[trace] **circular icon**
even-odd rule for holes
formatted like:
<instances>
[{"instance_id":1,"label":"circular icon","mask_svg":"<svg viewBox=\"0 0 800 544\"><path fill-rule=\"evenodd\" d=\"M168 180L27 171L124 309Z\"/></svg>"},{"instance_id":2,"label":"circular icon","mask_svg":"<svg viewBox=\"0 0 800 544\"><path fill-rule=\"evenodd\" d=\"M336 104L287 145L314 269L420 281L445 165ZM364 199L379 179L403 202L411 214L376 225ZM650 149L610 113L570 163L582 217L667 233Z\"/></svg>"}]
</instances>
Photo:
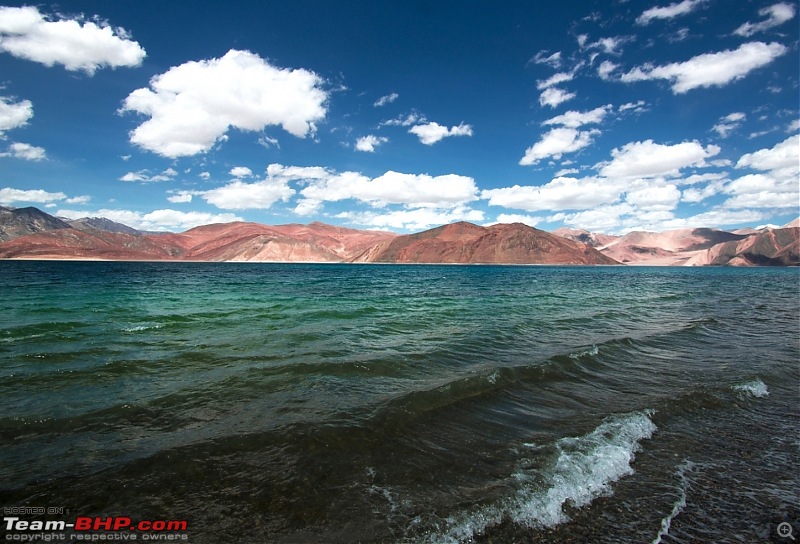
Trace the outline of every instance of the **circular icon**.
<instances>
[{"instance_id":1,"label":"circular icon","mask_svg":"<svg viewBox=\"0 0 800 544\"><path fill-rule=\"evenodd\" d=\"M794 541L795 539L793 535L793 528L791 524L787 522L781 522L777 527L777 532L780 537L785 538L789 538Z\"/></svg>"}]
</instances>

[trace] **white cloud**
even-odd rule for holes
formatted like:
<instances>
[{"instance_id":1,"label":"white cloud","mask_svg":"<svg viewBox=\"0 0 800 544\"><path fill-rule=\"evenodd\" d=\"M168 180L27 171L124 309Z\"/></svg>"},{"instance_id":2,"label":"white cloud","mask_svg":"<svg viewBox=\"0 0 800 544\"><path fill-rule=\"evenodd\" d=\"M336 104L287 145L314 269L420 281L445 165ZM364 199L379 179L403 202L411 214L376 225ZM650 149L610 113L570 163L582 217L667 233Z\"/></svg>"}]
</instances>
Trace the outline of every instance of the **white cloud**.
<instances>
[{"instance_id":1,"label":"white cloud","mask_svg":"<svg viewBox=\"0 0 800 544\"><path fill-rule=\"evenodd\" d=\"M195 192L189 191L179 191L167 197L167 200L172 203L187 203L192 202Z\"/></svg>"},{"instance_id":2,"label":"white cloud","mask_svg":"<svg viewBox=\"0 0 800 544\"><path fill-rule=\"evenodd\" d=\"M622 217L635 212L635 210L630 204L624 203L600 206L591 209L570 214L557 214L549 220L562 221L565 225L599 232L613 232L618 230L624 223Z\"/></svg>"},{"instance_id":3,"label":"white cloud","mask_svg":"<svg viewBox=\"0 0 800 544\"><path fill-rule=\"evenodd\" d=\"M606 60L598 66L597 72L600 78L604 80L609 80L612 72L616 70L619 65L610 61Z\"/></svg>"},{"instance_id":4,"label":"white cloud","mask_svg":"<svg viewBox=\"0 0 800 544\"><path fill-rule=\"evenodd\" d=\"M640 210L647 211L667 211L676 209L681 197L681 192L674 184L651 185L640 183L638 187L634 186L634 188L627 191L626 202L635 206Z\"/></svg>"},{"instance_id":5,"label":"white cloud","mask_svg":"<svg viewBox=\"0 0 800 544\"><path fill-rule=\"evenodd\" d=\"M435 122L431 122L423 125L417 125L408 130L419 138L420 142L426 145L432 145L446 137L459 136L473 136L473 131L471 125L462 123L457 126L448 128Z\"/></svg>"},{"instance_id":6,"label":"white cloud","mask_svg":"<svg viewBox=\"0 0 800 544\"><path fill-rule=\"evenodd\" d=\"M17 158L25 160L38 161L46 159L46 153L44 148L25 143L14 142L9 147L8 151L4 153L0 153L0 156Z\"/></svg>"},{"instance_id":7,"label":"white cloud","mask_svg":"<svg viewBox=\"0 0 800 544\"><path fill-rule=\"evenodd\" d=\"M7 52L16 57L40 63L49 66L60 64L70 71L82 71L91 76L98 69L105 67L132 67L139 66L146 55L145 51L137 42L130 40L128 32L121 28L114 28L103 22L83 21L76 19L65 19L51 20L40 13L36 7L0 7L0 50Z\"/></svg>"},{"instance_id":8,"label":"white cloud","mask_svg":"<svg viewBox=\"0 0 800 544\"><path fill-rule=\"evenodd\" d=\"M496 223L502 224L521 223L533 227L544 220L542 217L518 214L498 214Z\"/></svg>"},{"instance_id":9,"label":"white cloud","mask_svg":"<svg viewBox=\"0 0 800 544\"><path fill-rule=\"evenodd\" d=\"M613 178L629 178L677 175L680 169L691 166L698 167L706 166L705 159L717 155L720 151L719 147L710 145L705 148L697 142L685 142L673 145L657 144L650 140L639 142L632 142L627 144L620 149L616 147L612 152L612 158L611 162L598 164L601 168L599 173L603 176Z\"/></svg>"},{"instance_id":10,"label":"white cloud","mask_svg":"<svg viewBox=\"0 0 800 544\"><path fill-rule=\"evenodd\" d=\"M730 209L755 208L769 208L800 209L800 187L797 182L797 176L789 180L766 174L749 174L733 181L725 187L724 192L732 196L724 202L723 206Z\"/></svg>"},{"instance_id":11,"label":"white cloud","mask_svg":"<svg viewBox=\"0 0 800 544\"><path fill-rule=\"evenodd\" d=\"M410 114L402 115L394 119L384 121L380 123L380 126L411 126L420 123L424 123L426 120L425 116L417 112L413 111Z\"/></svg>"},{"instance_id":12,"label":"white cloud","mask_svg":"<svg viewBox=\"0 0 800 544\"><path fill-rule=\"evenodd\" d=\"M91 196L85 195L65 199L65 204L86 204L91 201Z\"/></svg>"},{"instance_id":13,"label":"white cloud","mask_svg":"<svg viewBox=\"0 0 800 544\"><path fill-rule=\"evenodd\" d=\"M635 40L633 37L627 37L620 36L616 37L612 37L602 38L597 41L587 45L583 45L588 49L600 49L607 54L616 55L621 54L620 48L624 43Z\"/></svg>"},{"instance_id":14,"label":"white cloud","mask_svg":"<svg viewBox=\"0 0 800 544\"><path fill-rule=\"evenodd\" d=\"M712 127L712 130L716 131L721 138L727 138L733 130L737 129L746 118L745 114L741 112L735 112L721 118L717 124Z\"/></svg>"},{"instance_id":15,"label":"white cloud","mask_svg":"<svg viewBox=\"0 0 800 544\"><path fill-rule=\"evenodd\" d=\"M282 180L272 180L268 178L261 181L251 183L235 180L224 186L199 193L201 197L209 203L221 209L233 210L250 209L268 209L277 201L286 201L295 194L295 190L291 188Z\"/></svg>"},{"instance_id":16,"label":"white cloud","mask_svg":"<svg viewBox=\"0 0 800 544\"><path fill-rule=\"evenodd\" d=\"M331 173L328 177L313 181L300 192L304 198L319 202L352 199L381 207L392 204L398 204L410 207L431 208L452 208L460 206L477 199L478 189L473 178L452 174L433 176L422 174L407 174L389 171L373 180L356 172Z\"/></svg>"},{"instance_id":17,"label":"white cloud","mask_svg":"<svg viewBox=\"0 0 800 544\"><path fill-rule=\"evenodd\" d=\"M550 54L549 51L543 50L536 54L529 62L532 62L536 64L546 64L554 68L559 68L561 64L561 52L557 52Z\"/></svg>"},{"instance_id":18,"label":"white cloud","mask_svg":"<svg viewBox=\"0 0 800 544\"><path fill-rule=\"evenodd\" d=\"M278 125L294 136L303 137L316 131L315 123L325 118L328 93L321 88L324 82L315 73L302 69L276 68L257 55L246 51L231 50L222 57L204 61L192 61L173 68L151 80L150 87L136 90L125 99L122 111L133 111L151 117L130 133L131 142L143 148L170 158L194 155L209 151L216 142L223 140L230 127L245 131L259 131L270 125Z\"/></svg>"},{"instance_id":19,"label":"white cloud","mask_svg":"<svg viewBox=\"0 0 800 544\"><path fill-rule=\"evenodd\" d=\"M670 19L687 14L691 12L704 2L702 0L685 0L662 7L653 7L643 12L636 20L637 24L646 25L656 19Z\"/></svg>"},{"instance_id":20,"label":"white cloud","mask_svg":"<svg viewBox=\"0 0 800 544\"><path fill-rule=\"evenodd\" d=\"M522 186L516 185L512 187L484 190L481 194L481 199L487 199L490 205L500 206L528 211L557 210L579 210L592 208L604 204L612 203L618 200L623 189L616 183L597 178L589 178L579 179L567 177L559 177L542 186Z\"/></svg>"},{"instance_id":21,"label":"white cloud","mask_svg":"<svg viewBox=\"0 0 800 544\"><path fill-rule=\"evenodd\" d=\"M8 187L0 189L0 203L5 204L11 204L16 202L39 203L48 203L56 201L64 200L68 197L62 192L56 192L54 193L39 189L31 190L23 190Z\"/></svg>"},{"instance_id":22,"label":"white cloud","mask_svg":"<svg viewBox=\"0 0 800 544\"><path fill-rule=\"evenodd\" d=\"M64 209L58 211L56 215L70 219L77 219L88 216L95 217L103 217L116 222L121 223L139 230L150 231L180 231L203 225L215 223L224 223L244 220L233 214L212 214L201 212L183 212L170 209L160 209L147 213L118 209L103 209L91 212Z\"/></svg>"},{"instance_id":23,"label":"white cloud","mask_svg":"<svg viewBox=\"0 0 800 544\"><path fill-rule=\"evenodd\" d=\"M380 137L373 135L368 135L357 139L355 146L355 150L366 152L374 152L376 147L388 141L388 138L384 137Z\"/></svg>"},{"instance_id":24,"label":"white cloud","mask_svg":"<svg viewBox=\"0 0 800 544\"><path fill-rule=\"evenodd\" d=\"M3 137L4 131L10 130L16 128L26 125L28 121L33 115L33 110L32 103L28 100L24 100L14 103L10 98L0 96L0 137Z\"/></svg>"},{"instance_id":25,"label":"white cloud","mask_svg":"<svg viewBox=\"0 0 800 544\"><path fill-rule=\"evenodd\" d=\"M783 2L759 10L759 15L767 19L758 23L747 22L743 24L734 31L734 34L739 35L744 37L748 37L758 32L764 31L782 24L794 18L795 14L795 6L789 3Z\"/></svg>"},{"instance_id":26,"label":"white cloud","mask_svg":"<svg viewBox=\"0 0 800 544\"><path fill-rule=\"evenodd\" d=\"M618 113L622 113L633 110L636 113L642 113L646 111L646 102L641 100L634 103L628 103L618 106Z\"/></svg>"},{"instance_id":27,"label":"white cloud","mask_svg":"<svg viewBox=\"0 0 800 544\"><path fill-rule=\"evenodd\" d=\"M571 128L578 128L587 124L597 124L602 123L606 115L612 107L611 105L605 105L592 110L583 112L573 111L568 111L563 114L550 119L543 122L542 125L560 125Z\"/></svg>"},{"instance_id":28,"label":"white cloud","mask_svg":"<svg viewBox=\"0 0 800 544\"><path fill-rule=\"evenodd\" d=\"M537 82L537 89L542 90L564 82L570 81L574 78L574 74L561 72L555 74L546 80Z\"/></svg>"},{"instance_id":29,"label":"white cloud","mask_svg":"<svg viewBox=\"0 0 800 544\"><path fill-rule=\"evenodd\" d=\"M577 95L551 86L542 92L539 98L540 105L545 106L549 106L553 109L562 103L572 99Z\"/></svg>"},{"instance_id":30,"label":"white cloud","mask_svg":"<svg viewBox=\"0 0 800 544\"><path fill-rule=\"evenodd\" d=\"M229 175L230 175L236 178L252 177L253 173L251 169L247 167L240 166L236 166L229 171Z\"/></svg>"},{"instance_id":31,"label":"white cloud","mask_svg":"<svg viewBox=\"0 0 800 544\"><path fill-rule=\"evenodd\" d=\"M133 182L148 183L169 181L179 174L173 168L169 168L158 174L151 174L149 170L145 169L134 172L129 172L119 178L120 181L129 182Z\"/></svg>"},{"instance_id":32,"label":"white cloud","mask_svg":"<svg viewBox=\"0 0 800 544\"><path fill-rule=\"evenodd\" d=\"M736 164L736 168L743 168L747 167L758 170L765 171L782 171L787 168L797 170L800 164L800 135L794 135L779 143L770 149L762 149L755 152L743 155Z\"/></svg>"},{"instance_id":33,"label":"white cloud","mask_svg":"<svg viewBox=\"0 0 800 544\"><path fill-rule=\"evenodd\" d=\"M790 122L785 131L789 133L793 132L797 132L800 128L800 119L794 119L794 120Z\"/></svg>"},{"instance_id":34,"label":"white cloud","mask_svg":"<svg viewBox=\"0 0 800 544\"><path fill-rule=\"evenodd\" d=\"M423 208L408 210L397 210L382 214L376 213L343 213L336 217L348 219L356 224L365 225L375 228L405 229L416 231L460 221L467 221L476 222L483 221L484 215L483 211L471 209L467 207L459 207L451 210L440 210Z\"/></svg>"},{"instance_id":35,"label":"white cloud","mask_svg":"<svg viewBox=\"0 0 800 544\"><path fill-rule=\"evenodd\" d=\"M381 107L387 104L394 102L398 97L399 99L399 94L395 93L391 93L391 94L383 96L376 101L373 105L375 107Z\"/></svg>"},{"instance_id":36,"label":"white cloud","mask_svg":"<svg viewBox=\"0 0 800 544\"><path fill-rule=\"evenodd\" d=\"M696 88L726 85L732 81L743 78L752 71L768 64L789 50L779 43L766 44L761 42L750 42L742 45L734 50L699 55L685 62L668 64L663 66L646 65L642 67L637 67L620 77L622 82L630 82L661 79L670 80L674 94L682 94Z\"/></svg>"},{"instance_id":37,"label":"white cloud","mask_svg":"<svg viewBox=\"0 0 800 544\"><path fill-rule=\"evenodd\" d=\"M597 130L585 131L580 131L574 128L562 127L552 129L542 136L541 140L527 149L524 156L519 162L520 165L534 165L543 159L548 158L560 159L563 154L575 152L588 146L592 143L592 136L601 133Z\"/></svg>"}]
</instances>

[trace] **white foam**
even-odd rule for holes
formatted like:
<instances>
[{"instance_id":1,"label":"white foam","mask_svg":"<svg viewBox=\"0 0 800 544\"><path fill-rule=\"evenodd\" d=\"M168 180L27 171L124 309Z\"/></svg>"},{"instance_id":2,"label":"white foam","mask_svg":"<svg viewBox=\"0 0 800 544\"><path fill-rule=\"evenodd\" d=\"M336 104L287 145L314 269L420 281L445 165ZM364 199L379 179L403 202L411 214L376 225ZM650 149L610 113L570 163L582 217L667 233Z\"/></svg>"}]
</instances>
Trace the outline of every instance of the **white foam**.
<instances>
[{"instance_id":1,"label":"white foam","mask_svg":"<svg viewBox=\"0 0 800 544\"><path fill-rule=\"evenodd\" d=\"M587 356L593 356L598 355L599 349L597 345L593 345L591 348L577 353L570 354L570 358L574 359L578 359Z\"/></svg>"},{"instance_id":2,"label":"white foam","mask_svg":"<svg viewBox=\"0 0 800 544\"><path fill-rule=\"evenodd\" d=\"M656 537L650 544L661 544L662 538L668 535L670 530L672 521L681 513L686 506L687 502L687 491L689 484L686 472L694 468L694 463L687 460L678 468L678 475L680 480L679 497L675 502L671 511L667 516L662 519L660 530Z\"/></svg>"},{"instance_id":3,"label":"white foam","mask_svg":"<svg viewBox=\"0 0 800 544\"><path fill-rule=\"evenodd\" d=\"M525 468L521 468L513 477L523 484L514 497L500 503L453 515L446 520L447 528L442 532L429 538L429 542L452 544L471 541L475 535L484 533L487 528L499 524L505 519L530 527L547 527L569 521L563 507L568 504L578 508L587 505L598 496L611 494L611 484L623 477L633 473L632 463L641 440L650 438L657 429L651 418L653 411L648 410L609 418L589 434L575 438L560 439L555 445L558 455L553 465L544 472L544 486L535 484L542 479Z\"/></svg>"},{"instance_id":4,"label":"white foam","mask_svg":"<svg viewBox=\"0 0 800 544\"><path fill-rule=\"evenodd\" d=\"M163 325L158 324L154 325L142 325L123 328L123 332L139 332L147 330L155 329L159 329L163 327Z\"/></svg>"},{"instance_id":5,"label":"white foam","mask_svg":"<svg viewBox=\"0 0 800 544\"><path fill-rule=\"evenodd\" d=\"M733 386L734 390L750 395L757 398L763 398L769 395L768 389L765 383L759 379L757 379L747 383Z\"/></svg>"}]
</instances>

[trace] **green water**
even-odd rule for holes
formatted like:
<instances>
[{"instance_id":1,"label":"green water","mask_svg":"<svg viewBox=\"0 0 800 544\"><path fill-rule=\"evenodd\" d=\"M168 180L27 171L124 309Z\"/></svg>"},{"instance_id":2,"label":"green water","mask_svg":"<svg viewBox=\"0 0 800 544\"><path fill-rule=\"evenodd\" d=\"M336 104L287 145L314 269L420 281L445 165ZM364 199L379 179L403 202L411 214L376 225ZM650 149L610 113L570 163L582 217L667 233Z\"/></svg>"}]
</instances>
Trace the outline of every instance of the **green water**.
<instances>
[{"instance_id":1,"label":"green water","mask_svg":"<svg viewBox=\"0 0 800 544\"><path fill-rule=\"evenodd\" d=\"M460 541L579 542L749 542L774 538L778 522L800 522L797 478L800 410L800 299L797 269L442 266L158 263L0 262L0 506L67 506L73 513L152 519L188 519L191 542L456 542Z\"/></svg>"}]
</instances>

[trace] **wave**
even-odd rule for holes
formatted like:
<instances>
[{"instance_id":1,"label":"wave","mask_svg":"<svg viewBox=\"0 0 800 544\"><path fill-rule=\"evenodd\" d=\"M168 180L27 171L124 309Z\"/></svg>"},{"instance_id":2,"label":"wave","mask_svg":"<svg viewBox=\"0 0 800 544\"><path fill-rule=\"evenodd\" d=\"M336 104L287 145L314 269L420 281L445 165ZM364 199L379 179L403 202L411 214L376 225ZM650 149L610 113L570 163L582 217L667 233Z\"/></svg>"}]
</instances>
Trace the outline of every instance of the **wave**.
<instances>
[{"instance_id":1,"label":"wave","mask_svg":"<svg viewBox=\"0 0 800 544\"><path fill-rule=\"evenodd\" d=\"M768 389L765 383L760 379L756 379L749 382L732 386L733 390L738 392L743 395L759 398L763 398L769 395Z\"/></svg>"},{"instance_id":2,"label":"wave","mask_svg":"<svg viewBox=\"0 0 800 544\"><path fill-rule=\"evenodd\" d=\"M683 511L687 504L687 494L689 487L689 482L687 472L694 470L695 466L691 461L687 460L678 467L677 474L680 481L679 495L673 506L671 512L661 520L661 526L658 534L650 544L661 544L663 537L668 536L672 521Z\"/></svg>"},{"instance_id":3,"label":"wave","mask_svg":"<svg viewBox=\"0 0 800 544\"><path fill-rule=\"evenodd\" d=\"M140 332L148 330L153 330L162 328L165 325L159 324L155 324L153 325L142 325L126 327L122 328L122 331L130 333L135 332Z\"/></svg>"},{"instance_id":4,"label":"wave","mask_svg":"<svg viewBox=\"0 0 800 544\"><path fill-rule=\"evenodd\" d=\"M472 540L492 526L496 526L507 520L531 528L551 527L570 520L565 508L580 508L589 504L597 497L612 494L611 484L623 477L633 474L632 463L642 440L651 438L657 429L652 420L653 409L608 418L588 434L574 438L561 438L554 444L557 455L551 465L540 474L538 470L522 466L513 478L522 485L513 498L468 512L456 514L446 519L446 529L430 537L427 542L439 544L453 544Z\"/></svg>"}]
</instances>

